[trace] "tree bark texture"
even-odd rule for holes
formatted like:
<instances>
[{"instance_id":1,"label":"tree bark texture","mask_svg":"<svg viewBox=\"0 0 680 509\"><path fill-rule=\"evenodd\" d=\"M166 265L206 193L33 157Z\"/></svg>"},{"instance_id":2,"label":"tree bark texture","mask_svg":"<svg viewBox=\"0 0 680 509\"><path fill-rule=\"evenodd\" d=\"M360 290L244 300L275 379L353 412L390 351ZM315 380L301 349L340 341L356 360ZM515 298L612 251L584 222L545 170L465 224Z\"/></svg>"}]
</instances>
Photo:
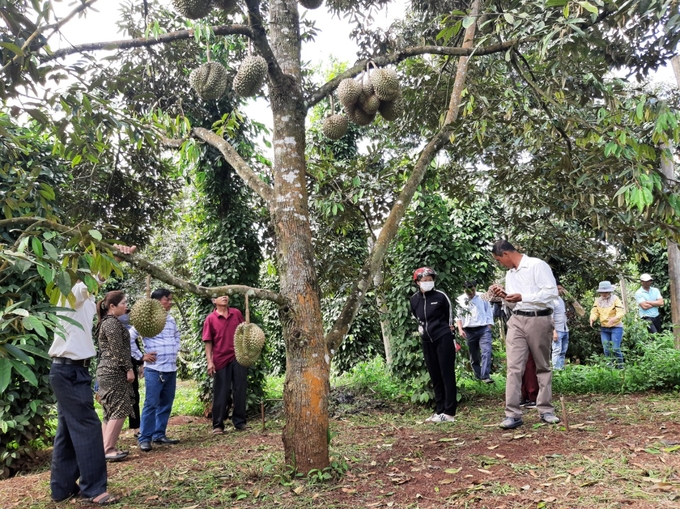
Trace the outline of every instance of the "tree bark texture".
<instances>
[{"instance_id":1,"label":"tree bark texture","mask_svg":"<svg viewBox=\"0 0 680 509\"><path fill-rule=\"evenodd\" d=\"M680 250L677 244L670 239L667 239L668 265L670 288L671 315L676 349L680 349ZM673 160L667 157L665 153L661 156L661 169L665 177L670 180L675 180L675 169ZM662 146L663 149L667 149L667 146ZM673 60L675 66L676 56ZM680 76L676 75L680 80ZM680 64L678 68L680 71Z\"/></svg>"},{"instance_id":2,"label":"tree bark texture","mask_svg":"<svg viewBox=\"0 0 680 509\"><path fill-rule=\"evenodd\" d=\"M270 102L273 114L274 180L274 197L270 211L276 234L277 256L280 278L280 292L290 301L290 307L283 310L283 333L286 346L286 378L284 386L284 402L286 421L283 436L286 463L303 472L328 467L328 397L330 390L329 380L331 355L325 345L320 302L320 294L315 268L311 229L308 218L308 200L306 182L305 141L305 123L306 111L302 95L298 11L297 0L275 0L270 3L270 36L271 48L283 74L283 79L278 83L270 85Z\"/></svg>"}]
</instances>

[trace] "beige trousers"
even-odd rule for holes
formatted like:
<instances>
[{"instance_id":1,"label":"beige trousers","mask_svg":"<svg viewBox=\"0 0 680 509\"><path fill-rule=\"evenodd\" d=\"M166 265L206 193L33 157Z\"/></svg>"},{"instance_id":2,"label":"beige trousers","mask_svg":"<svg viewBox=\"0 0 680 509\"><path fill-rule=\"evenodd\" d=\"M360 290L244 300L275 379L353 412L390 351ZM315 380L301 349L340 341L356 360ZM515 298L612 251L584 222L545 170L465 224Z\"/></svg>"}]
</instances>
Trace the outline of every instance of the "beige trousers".
<instances>
[{"instance_id":1,"label":"beige trousers","mask_svg":"<svg viewBox=\"0 0 680 509\"><path fill-rule=\"evenodd\" d=\"M552 373L549 360L551 354L553 323L553 316L541 316L537 317L513 315L507 323L508 327L506 342L507 372L506 391L506 406L505 413L507 417L522 418L522 411L520 407L522 379L528 356L530 350L535 362L539 389L536 403L539 414L554 413L554 408L551 403L552 397Z\"/></svg>"}]
</instances>

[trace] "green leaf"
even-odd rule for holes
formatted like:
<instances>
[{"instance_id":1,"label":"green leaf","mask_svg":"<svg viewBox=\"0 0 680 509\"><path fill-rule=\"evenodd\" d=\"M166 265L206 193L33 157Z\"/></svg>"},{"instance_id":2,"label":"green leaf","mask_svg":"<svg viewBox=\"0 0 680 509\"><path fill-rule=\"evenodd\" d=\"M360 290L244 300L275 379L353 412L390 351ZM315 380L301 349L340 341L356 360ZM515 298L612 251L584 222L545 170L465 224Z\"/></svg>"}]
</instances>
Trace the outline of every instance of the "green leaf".
<instances>
[{"instance_id":1,"label":"green leaf","mask_svg":"<svg viewBox=\"0 0 680 509\"><path fill-rule=\"evenodd\" d=\"M89 232L90 236L99 241L101 241L102 240L102 236L100 232L96 230L89 230Z\"/></svg>"},{"instance_id":2,"label":"green leaf","mask_svg":"<svg viewBox=\"0 0 680 509\"><path fill-rule=\"evenodd\" d=\"M567 5L568 4L568 0L547 0L545 5L547 6L545 7L563 7Z\"/></svg>"},{"instance_id":3,"label":"green leaf","mask_svg":"<svg viewBox=\"0 0 680 509\"><path fill-rule=\"evenodd\" d=\"M50 243L49 242L45 242L44 241L43 246L46 252L48 258L55 261L59 258L58 252L54 246ZM47 238L45 235L44 236Z\"/></svg>"},{"instance_id":4,"label":"green leaf","mask_svg":"<svg viewBox=\"0 0 680 509\"><path fill-rule=\"evenodd\" d=\"M27 316L22 319L22 323L27 330L33 330L39 335L44 338L48 338L47 330L41 321L37 317L33 316ZM21 348L21 346L18 347Z\"/></svg>"},{"instance_id":5,"label":"green leaf","mask_svg":"<svg viewBox=\"0 0 680 509\"><path fill-rule=\"evenodd\" d=\"M21 49L20 47L12 43L8 42L0 42L0 47L3 47L11 51L17 55L22 57L26 55L25 54Z\"/></svg>"},{"instance_id":6,"label":"green leaf","mask_svg":"<svg viewBox=\"0 0 680 509\"><path fill-rule=\"evenodd\" d=\"M598 14L599 11L598 8L587 1L580 1L579 4L580 5L585 9L590 12L594 14Z\"/></svg>"},{"instance_id":7,"label":"green leaf","mask_svg":"<svg viewBox=\"0 0 680 509\"><path fill-rule=\"evenodd\" d=\"M462 25L464 28L468 28L470 26L474 23L475 23L475 18L471 16L466 16L462 21Z\"/></svg>"},{"instance_id":8,"label":"green leaf","mask_svg":"<svg viewBox=\"0 0 680 509\"><path fill-rule=\"evenodd\" d=\"M15 360L11 359L10 358L10 362L13 367L15 371L22 375L26 381L27 381L32 385L36 387L38 386L38 382L36 377L32 370L25 364Z\"/></svg>"},{"instance_id":9,"label":"green leaf","mask_svg":"<svg viewBox=\"0 0 680 509\"><path fill-rule=\"evenodd\" d=\"M9 384L11 380L11 365L8 359L4 357L0 357L0 393L4 393Z\"/></svg>"},{"instance_id":10,"label":"green leaf","mask_svg":"<svg viewBox=\"0 0 680 509\"><path fill-rule=\"evenodd\" d=\"M31 242L32 251L38 256L41 257L43 256L43 247L41 242L38 237L32 237Z\"/></svg>"},{"instance_id":11,"label":"green leaf","mask_svg":"<svg viewBox=\"0 0 680 509\"><path fill-rule=\"evenodd\" d=\"M14 345L10 344L4 344L3 346L6 351L17 359L23 362L31 365L34 361L20 349ZM11 362L14 359L10 359Z\"/></svg>"},{"instance_id":12,"label":"green leaf","mask_svg":"<svg viewBox=\"0 0 680 509\"><path fill-rule=\"evenodd\" d=\"M512 24L514 23L514 17L512 14L508 13L504 13L504 17L507 23Z\"/></svg>"},{"instance_id":13,"label":"green leaf","mask_svg":"<svg viewBox=\"0 0 680 509\"><path fill-rule=\"evenodd\" d=\"M30 345L23 344L19 345L15 345L19 348L24 351L39 357L49 360L51 358L47 352L39 348ZM43 328L44 331L44 326L40 324Z\"/></svg>"},{"instance_id":14,"label":"green leaf","mask_svg":"<svg viewBox=\"0 0 680 509\"><path fill-rule=\"evenodd\" d=\"M61 271L57 279L57 284L60 291L65 296L69 294L71 290L72 286L70 275L65 271Z\"/></svg>"}]
</instances>

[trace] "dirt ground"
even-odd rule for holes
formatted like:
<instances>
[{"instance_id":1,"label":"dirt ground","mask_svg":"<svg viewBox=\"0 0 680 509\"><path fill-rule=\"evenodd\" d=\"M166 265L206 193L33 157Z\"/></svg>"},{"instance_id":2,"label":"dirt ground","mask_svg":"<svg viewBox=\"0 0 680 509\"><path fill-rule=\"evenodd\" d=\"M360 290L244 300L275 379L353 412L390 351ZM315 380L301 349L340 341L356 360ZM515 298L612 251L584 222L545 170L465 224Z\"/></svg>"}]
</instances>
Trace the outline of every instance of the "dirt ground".
<instances>
[{"instance_id":1,"label":"dirt ground","mask_svg":"<svg viewBox=\"0 0 680 509\"><path fill-rule=\"evenodd\" d=\"M182 439L180 445L157 447L150 453L141 453L129 431L123 434L120 445L131 452L124 462L109 464L110 492L122 497L116 508L162 507L192 509L218 507L321 507L366 508L383 507L406 508L462 507L481 508L651 508L680 507L680 402L675 394L571 397L567 402L569 427L541 425L536 410L525 412L525 425L509 433L496 427L503 416L503 403L494 399L462 404L455 423L430 424L421 422L429 414L422 409L369 401L360 397L344 398L333 406L331 450L335 468L327 471L330 480L320 481L321 472L297 478L283 464L280 419L270 416L264 432L256 418L245 432L230 431L219 437L212 437L208 420L194 417L176 417L171 420L168 435ZM42 470L0 481L0 508L66 508L88 506L81 499L55 504L49 498L49 465L43 465Z\"/></svg>"}]
</instances>

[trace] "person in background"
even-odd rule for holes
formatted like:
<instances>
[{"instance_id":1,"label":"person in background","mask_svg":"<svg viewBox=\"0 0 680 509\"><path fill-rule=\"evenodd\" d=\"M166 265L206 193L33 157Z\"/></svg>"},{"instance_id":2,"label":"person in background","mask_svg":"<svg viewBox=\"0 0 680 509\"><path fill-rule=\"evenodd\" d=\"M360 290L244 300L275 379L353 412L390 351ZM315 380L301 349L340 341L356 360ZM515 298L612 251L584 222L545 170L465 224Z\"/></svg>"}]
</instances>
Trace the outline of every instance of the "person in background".
<instances>
[{"instance_id":1,"label":"person in background","mask_svg":"<svg viewBox=\"0 0 680 509\"><path fill-rule=\"evenodd\" d=\"M649 332L653 334L661 332L661 317L659 313L659 308L664 305L664 301L658 288L652 286L653 279L650 274L645 273L640 276L641 287L635 293L635 298L638 304L638 311L639 315L642 319L646 320Z\"/></svg>"},{"instance_id":2,"label":"person in background","mask_svg":"<svg viewBox=\"0 0 680 509\"><path fill-rule=\"evenodd\" d=\"M132 392L130 384L134 381L134 371L131 361L129 332L117 318L125 313L127 309L127 303L124 293L119 291L110 291L97 305L97 312L99 319L95 332L99 348L99 360L97 368L97 379L99 383L99 389L98 394L104 411L103 432L103 441L106 461L119 461L127 456L128 452L117 450L116 444L127 416L132 413Z\"/></svg>"},{"instance_id":3,"label":"person in background","mask_svg":"<svg viewBox=\"0 0 680 509\"><path fill-rule=\"evenodd\" d=\"M553 369L559 370L564 368L565 360L569 342L569 331L567 321L566 304L561 296L565 293L565 290L557 279L557 288L560 295L556 304L553 315L555 327L553 332L552 359Z\"/></svg>"},{"instance_id":4,"label":"person in background","mask_svg":"<svg viewBox=\"0 0 680 509\"><path fill-rule=\"evenodd\" d=\"M224 424L231 401L233 400L232 422L237 432L247 429L246 418L246 400L248 368L241 365L236 361L234 349L234 337L237 326L245 321L239 309L229 307L229 297L225 295L212 300L215 310L207 316L203 327L202 338L204 342L207 362L207 371L209 376L214 377L213 390L212 421L212 434L221 435L224 431Z\"/></svg>"},{"instance_id":5,"label":"person in background","mask_svg":"<svg viewBox=\"0 0 680 509\"><path fill-rule=\"evenodd\" d=\"M477 379L485 383L495 383L490 377L492 362L492 329L494 320L492 307L488 301L482 299L476 291L477 283L474 279L464 282L464 293L457 298L458 310L456 322L459 334L462 338L466 339L469 351L471 364Z\"/></svg>"},{"instance_id":6,"label":"person in background","mask_svg":"<svg viewBox=\"0 0 680 509\"><path fill-rule=\"evenodd\" d=\"M624 358L621 349L622 339L624 330L622 320L625 313L622 303L619 297L613 294L615 287L608 281L601 281L596 292L600 295L595 300L590 316L590 326L592 327L595 321L599 320L601 328L600 329L601 339L605 357L609 358L613 355L616 359L615 368L622 369L624 365Z\"/></svg>"},{"instance_id":7,"label":"person in background","mask_svg":"<svg viewBox=\"0 0 680 509\"><path fill-rule=\"evenodd\" d=\"M57 313L57 316L69 317L71 321L59 320L64 332L56 331L49 353L52 361L49 377L57 402L57 425L52 454L50 485L52 501L60 502L75 496L86 498L91 503L101 505L113 503L118 500L107 492L107 472L101 424L94 407L91 377L89 371L90 360L96 356L92 335L93 318L96 312L96 304L86 285L79 280L71 290L75 300L73 305L63 298L59 305L70 310Z\"/></svg>"},{"instance_id":8,"label":"person in background","mask_svg":"<svg viewBox=\"0 0 680 509\"><path fill-rule=\"evenodd\" d=\"M410 298L411 312L418 322L418 331L421 337L423 350L427 368L433 385L435 397L435 413L425 422L454 422L457 406L457 394L455 370L456 347L452 332L454 328L453 317L453 309L449 298L444 292L434 289L437 273L432 269L425 266L416 270L413 275L413 280L419 290Z\"/></svg>"},{"instance_id":9,"label":"person in background","mask_svg":"<svg viewBox=\"0 0 680 509\"><path fill-rule=\"evenodd\" d=\"M542 421L552 425L561 422L555 414L552 402L552 372L550 368L551 337L554 326L552 316L558 295L557 286L552 271L547 263L537 258L530 257L517 251L512 244L505 240L499 240L493 245L492 254L495 260L509 270L506 274L505 289L492 286L493 293L502 298L512 314L508 324L508 331L506 341L507 364L506 401L506 419L499 424L502 429L513 429L523 424L522 413L520 406L522 377L529 352L532 354L536 367L539 388L536 403Z\"/></svg>"},{"instance_id":10,"label":"person in background","mask_svg":"<svg viewBox=\"0 0 680 509\"><path fill-rule=\"evenodd\" d=\"M165 328L156 336L152 338L142 338L145 354L140 351L136 344L139 334L133 326L130 331L130 338L131 356L140 361L144 361L145 397L141 418L141 425L138 440L140 450L147 453L153 449L151 443L162 445L173 445L179 443L178 439L167 438L166 432L175 396L176 386L177 358L180 347L180 334L174 318L168 313L173 305L173 298L171 290L163 288L152 291L151 298L159 301L167 313Z\"/></svg>"}]
</instances>

